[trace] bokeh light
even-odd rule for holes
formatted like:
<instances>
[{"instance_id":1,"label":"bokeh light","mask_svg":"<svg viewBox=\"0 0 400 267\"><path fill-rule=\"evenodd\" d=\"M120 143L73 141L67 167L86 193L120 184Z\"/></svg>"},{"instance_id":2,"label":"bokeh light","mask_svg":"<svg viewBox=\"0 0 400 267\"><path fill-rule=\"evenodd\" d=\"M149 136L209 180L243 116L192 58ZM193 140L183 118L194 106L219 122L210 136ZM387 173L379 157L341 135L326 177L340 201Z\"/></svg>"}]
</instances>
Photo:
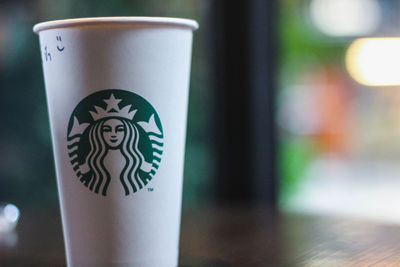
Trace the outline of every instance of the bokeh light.
<instances>
[{"instance_id":1,"label":"bokeh light","mask_svg":"<svg viewBox=\"0 0 400 267\"><path fill-rule=\"evenodd\" d=\"M361 38L354 41L349 47L346 54L346 67L351 76L358 82L364 85L371 86L389 86L400 85L400 38Z\"/></svg>"},{"instance_id":2,"label":"bokeh light","mask_svg":"<svg viewBox=\"0 0 400 267\"><path fill-rule=\"evenodd\" d=\"M316 27L324 34L332 36L359 36L373 33L379 26L381 19L381 9L378 1L374 0L313 0L310 5L311 18Z\"/></svg>"}]
</instances>

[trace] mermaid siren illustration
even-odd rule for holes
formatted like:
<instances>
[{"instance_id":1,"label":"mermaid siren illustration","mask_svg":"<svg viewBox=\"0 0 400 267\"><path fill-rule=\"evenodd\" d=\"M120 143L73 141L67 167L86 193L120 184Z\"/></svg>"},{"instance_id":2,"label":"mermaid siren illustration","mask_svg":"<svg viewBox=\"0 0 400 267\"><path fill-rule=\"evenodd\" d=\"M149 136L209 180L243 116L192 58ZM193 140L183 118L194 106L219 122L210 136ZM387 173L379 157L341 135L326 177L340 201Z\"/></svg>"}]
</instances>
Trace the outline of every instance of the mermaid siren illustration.
<instances>
[{"instance_id":1,"label":"mermaid siren illustration","mask_svg":"<svg viewBox=\"0 0 400 267\"><path fill-rule=\"evenodd\" d=\"M71 116L67 140L68 150L71 164L76 175L83 184L93 192L105 196L109 193L120 192L128 195L144 188L153 177L158 169L163 151L163 135L161 123L156 112L148 102L136 94L126 91L113 89L103 91L88 101L82 100ZM128 94L132 95L130 99L123 98ZM124 107L120 102L126 103ZM135 116L140 113L139 117Z\"/></svg>"}]
</instances>

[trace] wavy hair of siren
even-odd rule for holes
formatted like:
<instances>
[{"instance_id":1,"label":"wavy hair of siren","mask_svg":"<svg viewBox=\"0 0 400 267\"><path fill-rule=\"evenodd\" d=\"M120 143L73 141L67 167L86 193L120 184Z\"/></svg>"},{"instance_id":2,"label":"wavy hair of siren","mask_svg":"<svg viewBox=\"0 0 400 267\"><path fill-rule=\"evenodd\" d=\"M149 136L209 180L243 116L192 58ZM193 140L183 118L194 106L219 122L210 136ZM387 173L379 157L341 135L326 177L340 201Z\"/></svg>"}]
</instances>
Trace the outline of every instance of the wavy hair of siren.
<instances>
[{"instance_id":1,"label":"wavy hair of siren","mask_svg":"<svg viewBox=\"0 0 400 267\"><path fill-rule=\"evenodd\" d=\"M138 171L144 159L144 158L138 147L139 141L139 132L135 124L124 118L118 118L123 124L125 128L125 133L124 138L121 144L121 152L126 161L125 165L120 175L120 181L125 191L125 195L129 195L131 191L134 193L144 187L145 183L140 179ZM107 118L96 121L93 125L90 126L89 133L90 152L88 154L86 161L93 174L89 183L88 184L89 189L97 193L101 191L102 195L106 196L111 177L104 165L104 159L107 153L108 149L102 133L102 127Z\"/></svg>"}]
</instances>

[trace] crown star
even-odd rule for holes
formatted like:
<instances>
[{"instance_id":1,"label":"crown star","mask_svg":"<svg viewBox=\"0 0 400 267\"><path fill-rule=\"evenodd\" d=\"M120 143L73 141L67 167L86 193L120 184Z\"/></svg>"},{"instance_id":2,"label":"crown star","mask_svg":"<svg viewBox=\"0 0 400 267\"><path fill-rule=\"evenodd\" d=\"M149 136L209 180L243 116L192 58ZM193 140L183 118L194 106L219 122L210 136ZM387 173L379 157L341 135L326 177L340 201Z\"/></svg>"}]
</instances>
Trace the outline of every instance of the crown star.
<instances>
[{"instance_id":1,"label":"crown star","mask_svg":"<svg viewBox=\"0 0 400 267\"><path fill-rule=\"evenodd\" d=\"M132 120L137 110L130 111L132 105L128 105L120 109L118 104L123 100L121 99L116 99L112 93L109 99L104 99L103 101L107 104L106 109L104 109L98 106L94 106L94 107L96 111L89 111L93 119L96 121L103 118L110 117L120 117Z\"/></svg>"},{"instance_id":2,"label":"crown star","mask_svg":"<svg viewBox=\"0 0 400 267\"><path fill-rule=\"evenodd\" d=\"M108 112L109 111L113 109L118 111L119 107L118 105L120 101L121 103L121 99L116 99L112 93L109 99L105 99L103 100L107 105L106 111Z\"/></svg>"}]
</instances>

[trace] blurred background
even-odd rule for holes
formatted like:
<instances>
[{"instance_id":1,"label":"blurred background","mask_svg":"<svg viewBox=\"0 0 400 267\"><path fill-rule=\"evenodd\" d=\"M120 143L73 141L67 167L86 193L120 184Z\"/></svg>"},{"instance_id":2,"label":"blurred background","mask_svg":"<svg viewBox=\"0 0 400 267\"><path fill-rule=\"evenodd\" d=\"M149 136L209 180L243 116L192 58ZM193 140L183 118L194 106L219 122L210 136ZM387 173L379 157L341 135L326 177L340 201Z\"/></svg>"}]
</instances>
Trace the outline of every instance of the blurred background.
<instances>
[{"instance_id":1,"label":"blurred background","mask_svg":"<svg viewBox=\"0 0 400 267\"><path fill-rule=\"evenodd\" d=\"M310 1L281 1L279 25L280 39L280 71L276 102L277 106L276 120L279 131L279 155L280 207L285 210L366 218L381 221L400 222L400 211L398 210L400 182L399 177L399 114L400 108L399 27L400 19L399 15L400 0L312 0Z\"/></svg>"},{"instance_id":2,"label":"blurred background","mask_svg":"<svg viewBox=\"0 0 400 267\"><path fill-rule=\"evenodd\" d=\"M0 201L15 203L18 207L39 206L57 206L58 202L38 38L32 31L33 24L42 21L75 17L114 16L164 16L192 18L199 22L200 28L194 35L193 57L183 199L185 207L232 204L273 205L284 211L357 217L380 221L400 222L400 211L395 204L400 203L400 39L400 0L258 0L233 2L210 0L85 1L79 0L16 0L10 1L0 0L0 106L3 122L0 133Z\"/></svg>"}]
</instances>

